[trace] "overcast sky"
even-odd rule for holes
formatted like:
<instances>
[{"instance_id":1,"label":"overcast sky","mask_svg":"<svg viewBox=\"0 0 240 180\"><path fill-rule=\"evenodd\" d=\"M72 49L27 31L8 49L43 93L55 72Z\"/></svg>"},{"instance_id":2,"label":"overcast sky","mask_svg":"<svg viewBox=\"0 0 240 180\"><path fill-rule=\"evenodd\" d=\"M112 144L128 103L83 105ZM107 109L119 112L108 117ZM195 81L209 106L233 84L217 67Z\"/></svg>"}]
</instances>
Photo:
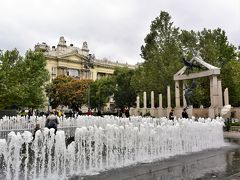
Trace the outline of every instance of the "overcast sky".
<instances>
[{"instance_id":1,"label":"overcast sky","mask_svg":"<svg viewBox=\"0 0 240 180\"><path fill-rule=\"evenodd\" d=\"M167 11L171 16L175 26L189 30L201 30L204 28L213 29L219 27L225 30L230 42L236 46L240 45L240 0L3 0L0 4L0 49L7 50L17 48L23 53L29 48L33 49L36 43L46 42L49 46L57 45L60 36L64 36L68 46L71 42L75 46L82 47L83 41L87 41L91 53L94 53L96 57L100 59L105 58L115 61L126 62L130 64L134 64L138 62L142 62L140 55L140 48L144 43L144 39L149 30L150 24L160 13L160 11Z\"/></svg>"}]
</instances>

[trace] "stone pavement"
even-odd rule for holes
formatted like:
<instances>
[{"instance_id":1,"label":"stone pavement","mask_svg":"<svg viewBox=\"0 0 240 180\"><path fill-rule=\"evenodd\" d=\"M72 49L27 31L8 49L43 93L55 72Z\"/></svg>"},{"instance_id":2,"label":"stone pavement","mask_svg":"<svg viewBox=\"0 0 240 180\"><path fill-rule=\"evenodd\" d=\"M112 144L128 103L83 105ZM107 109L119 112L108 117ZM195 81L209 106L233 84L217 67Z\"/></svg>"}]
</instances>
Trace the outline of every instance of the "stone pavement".
<instances>
[{"instance_id":1,"label":"stone pavement","mask_svg":"<svg viewBox=\"0 0 240 180\"><path fill-rule=\"evenodd\" d=\"M87 176L81 177L77 176L69 178L71 180L190 180L221 179L236 180L240 180L240 132L224 132L225 141L228 143L228 146L218 149L206 150L201 152L193 153L186 155L175 156L168 159L158 161L150 163L141 163L131 166L116 169L112 169L93 176Z\"/></svg>"}]
</instances>

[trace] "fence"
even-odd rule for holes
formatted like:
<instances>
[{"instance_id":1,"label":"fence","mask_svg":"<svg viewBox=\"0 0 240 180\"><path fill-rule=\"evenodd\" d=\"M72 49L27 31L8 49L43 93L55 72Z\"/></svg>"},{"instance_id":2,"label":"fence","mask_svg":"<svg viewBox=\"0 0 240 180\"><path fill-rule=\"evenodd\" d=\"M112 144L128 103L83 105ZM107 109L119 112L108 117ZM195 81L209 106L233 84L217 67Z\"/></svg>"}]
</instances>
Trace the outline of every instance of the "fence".
<instances>
[{"instance_id":1,"label":"fence","mask_svg":"<svg viewBox=\"0 0 240 180\"><path fill-rule=\"evenodd\" d=\"M11 132L15 132L15 133L19 132L22 133L25 131L29 131L33 133L36 124L40 124L40 127L43 128L45 127L46 116L39 117L33 116L29 118L24 116L23 117L19 116L15 116L11 117L7 116L5 116L1 119L0 120L0 139L7 138L8 134ZM60 119L59 117L59 122L58 129L60 130L64 130L67 137L71 137L74 136L75 129L77 128L76 123L76 119L74 118L67 118L61 117Z\"/></svg>"}]
</instances>

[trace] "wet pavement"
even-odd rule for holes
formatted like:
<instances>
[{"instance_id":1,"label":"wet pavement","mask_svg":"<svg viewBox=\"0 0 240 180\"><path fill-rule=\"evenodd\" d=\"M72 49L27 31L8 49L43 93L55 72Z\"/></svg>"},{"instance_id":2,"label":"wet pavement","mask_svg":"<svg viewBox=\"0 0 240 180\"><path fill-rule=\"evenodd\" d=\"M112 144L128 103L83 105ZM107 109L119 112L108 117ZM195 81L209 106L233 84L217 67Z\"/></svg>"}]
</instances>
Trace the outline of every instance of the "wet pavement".
<instances>
[{"instance_id":1,"label":"wet pavement","mask_svg":"<svg viewBox=\"0 0 240 180\"><path fill-rule=\"evenodd\" d=\"M135 165L111 170L103 172L97 175L80 177L73 177L68 179L73 180L192 180L219 179L240 180L240 133L234 133L224 133L225 140L229 145L225 147L218 149L207 150L197 153L193 153L186 155L175 156L171 158L163 160L150 163L142 163Z\"/></svg>"}]
</instances>

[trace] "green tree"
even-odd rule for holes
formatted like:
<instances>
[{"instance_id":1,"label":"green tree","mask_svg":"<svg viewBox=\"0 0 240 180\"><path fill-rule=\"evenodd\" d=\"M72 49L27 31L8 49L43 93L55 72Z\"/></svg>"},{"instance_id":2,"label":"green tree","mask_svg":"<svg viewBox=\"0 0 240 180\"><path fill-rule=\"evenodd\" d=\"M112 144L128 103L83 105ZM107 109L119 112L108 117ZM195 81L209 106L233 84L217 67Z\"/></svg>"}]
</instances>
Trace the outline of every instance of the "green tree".
<instances>
[{"instance_id":1,"label":"green tree","mask_svg":"<svg viewBox=\"0 0 240 180\"><path fill-rule=\"evenodd\" d=\"M162 11L159 16L153 21L150 28L150 32L144 40L146 44L141 47L142 54L141 52L141 57L145 60L141 68L142 73L137 70L133 78L134 80L139 79L144 79L144 81L139 82L132 82L138 93L139 92L147 91L150 97L150 90L159 93L163 93L164 102L165 106L166 98L165 100L166 94L166 88L169 84L173 90L174 85L173 76L180 68L182 66L182 62L180 60L180 50L179 29L173 26L173 22L171 22L171 16L166 12ZM174 94L172 90L172 98Z\"/></svg>"},{"instance_id":2,"label":"green tree","mask_svg":"<svg viewBox=\"0 0 240 180\"><path fill-rule=\"evenodd\" d=\"M49 76L48 72L46 68L46 60L43 54L43 53L30 50L26 52L24 60L19 65L19 69L20 71L16 74L19 74L19 77L23 77L19 81L23 86L24 94L24 98L22 102L22 106L33 108L37 108L44 105L45 100L46 102L46 97L44 93L45 87L45 83L49 80Z\"/></svg>"},{"instance_id":3,"label":"green tree","mask_svg":"<svg viewBox=\"0 0 240 180\"><path fill-rule=\"evenodd\" d=\"M17 70L19 66L19 62L23 61L22 57L20 56L18 51L15 49L11 51L1 52L0 57L1 64L0 67L0 92L1 90L0 97L0 107L1 109L6 108L10 108L13 106L19 106L23 98L23 93L22 86L18 81L20 76L16 76Z\"/></svg>"},{"instance_id":4,"label":"green tree","mask_svg":"<svg viewBox=\"0 0 240 180\"><path fill-rule=\"evenodd\" d=\"M229 89L229 101L232 106L239 107L240 105L240 62L236 60L232 60L227 63L227 65L226 63L222 69L222 77L224 77L224 81L222 81L223 90L225 88L227 88Z\"/></svg>"},{"instance_id":5,"label":"green tree","mask_svg":"<svg viewBox=\"0 0 240 180\"><path fill-rule=\"evenodd\" d=\"M0 107L1 109L5 108L22 107L37 108L43 106L45 99L44 93L43 88L44 90L44 84L49 78L47 70L45 69L46 65L46 61L42 53L36 52L30 51L32 50L27 51L25 57L20 56L18 51L15 49L11 51L1 52L0 55L0 92L1 90L0 99Z\"/></svg>"},{"instance_id":6,"label":"green tree","mask_svg":"<svg viewBox=\"0 0 240 180\"><path fill-rule=\"evenodd\" d=\"M136 100L136 93L134 89L131 85L131 80L134 74L134 70L129 69L125 68L116 68L114 72L113 78L115 78L116 88L114 93L114 97L115 103L117 107L121 108L126 107L124 106L130 107L134 105Z\"/></svg>"},{"instance_id":7,"label":"green tree","mask_svg":"<svg viewBox=\"0 0 240 180\"><path fill-rule=\"evenodd\" d=\"M232 60L236 61L239 54L236 53L236 48L231 44L229 42L225 32L220 28L212 30L205 29L198 32L193 31L179 30L179 28L173 26L170 15L166 12L161 11L160 16L153 21L150 27L150 31L144 40L146 44L141 47L141 56L146 61L136 70L131 83L137 92L140 93L144 91L148 92L148 100L150 97L150 91L163 94L163 105L166 105L166 93L167 85L171 85L171 97L174 97L174 86L173 75L184 66L183 59L183 54L188 61L198 52L201 57L207 62L220 68L222 73L220 77L223 83L223 88L225 88L229 81L229 78L225 75L230 67L224 69L225 65L230 66L234 63L227 64ZM210 106L209 100L210 96L209 79L207 78L196 79L197 87L194 92L193 100L195 108L200 106L198 105ZM238 88L234 86L235 87L231 87L233 94L239 93ZM193 68L192 72L200 71L199 69ZM230 91L230 100L234 99L231 94ZM172 103L174 106L174 98L172 98ZM193 82L187 81L188 85Z\"/></svg>"},{"instance_id":8,"label":"green tree","mask_svg":"<svg viewBox=\"0 0 240 180\"><path fill-rule=\"evenodd\" d=\"M91 93L91 98L90 103L91 101L91 107L93 108L97 108L101 109L105 106L108 101L109 103L110 95L111 97L114 93L115 87L115 79L112 77L104 77L98 80L97 80L91 84L91 88L90 95Z\"/></svg>"},{"instance_id":9,"label":"green tree","mask_svg":"<svg viewBox=\"0 0 240 180\"><path fill-rule=\"evenodd\" d=\"M222 79L223 88L226 88L226 84L228 84L230 78L226 76L229 67L225 68L226 64L228 66L234 65L232 63L228 64L231 60L236 60L236 55L235 50L236 48L231 44L229 42L225 32L222 29L218 28L219 29L209 30L205 29L200 32L197 33L197 37L198 41L196 43L198 46L199 51L201 56L206 62L215 66L221 68L221 74L219 78ZM202 104L207 107L210 106L210 101L209 103L210 95L209 78L202 78L197 80L197 84L198 84L196 91L192 100L196 103L194 104L197 108L201 104ZM230 91L235 92L233 85ZM231 97L232 94L230 92L230 100L234 100Z\"/></svg>"},{"instance_id":10,"label":"green tree","mask_svg":"<svg viewBox=\"0 0 240 180\"><path fill-rule=\"evenodd\" d=\"M199 34L199 42L201 55L204 60L209 63L220 68L221 68L227 63L231 60L236 59L237 55L235 51L236 49L233 45L229 43L228 39L224 30L223 30L219 28L218 29L210 30L205 29L197 34Z\"/></svg>"}]
</instances>

